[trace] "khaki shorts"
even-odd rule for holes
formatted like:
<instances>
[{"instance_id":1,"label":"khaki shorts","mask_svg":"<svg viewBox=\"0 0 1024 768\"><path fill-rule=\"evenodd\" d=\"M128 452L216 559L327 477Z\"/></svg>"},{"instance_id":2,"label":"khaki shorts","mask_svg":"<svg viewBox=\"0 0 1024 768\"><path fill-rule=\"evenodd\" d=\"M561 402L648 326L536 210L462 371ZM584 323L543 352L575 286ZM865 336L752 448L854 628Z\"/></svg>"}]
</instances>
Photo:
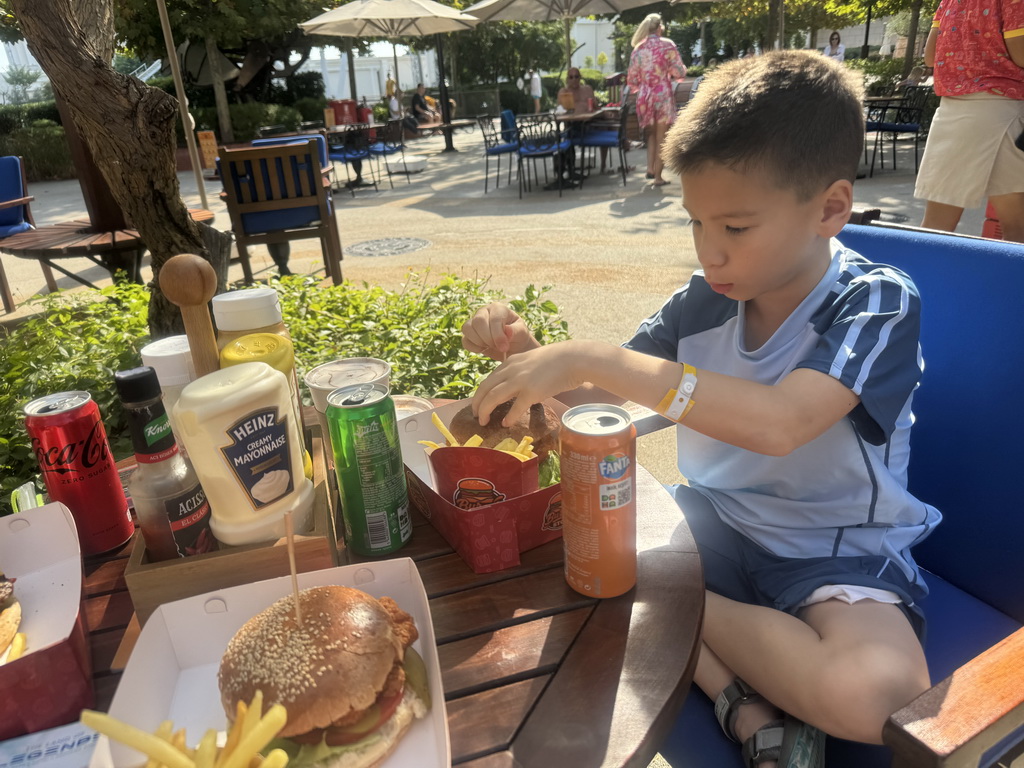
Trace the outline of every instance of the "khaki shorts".
<instances>
[{"instance_id":1,"label":"khaki shorts","mask_svg":"<svg viewBox=\"0 0 1024 768\"><path fill-rule=\"evenodd\" d=\"M987 92L955 97L943 96L931 126L914 193L917 198L964 208L975 208L984 204L987 198L998 195L1024 192L1024 152L1013 144L1024 130L1024 101L1005 98Z\"/></svg>"}]
</instances>

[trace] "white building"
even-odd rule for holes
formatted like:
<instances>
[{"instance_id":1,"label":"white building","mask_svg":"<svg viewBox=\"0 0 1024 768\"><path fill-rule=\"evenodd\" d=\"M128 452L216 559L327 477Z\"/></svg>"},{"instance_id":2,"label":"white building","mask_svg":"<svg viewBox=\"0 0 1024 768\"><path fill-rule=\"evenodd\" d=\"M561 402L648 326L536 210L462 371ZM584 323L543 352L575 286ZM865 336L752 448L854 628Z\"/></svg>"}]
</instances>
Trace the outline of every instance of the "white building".
<instances>
[{"instance_id":1,"label":"white building","mask_svg":"<svg viewBox=\"0 0 1024 768\"><path fill-rule=\"evenodd\" d=\"M391 44L376 44L377 56L354 56L357 97L373 102L381 100L386 92L386 81L389 72L394 74L396 58L390 55ZM325 94L328 99L351 99L348 70L349 62L337 47L316 48L300 71L315 71L322 75L325 86ZM422 82L430 89L436 88L439 83L436 54L433 50L420 53L406 52L405 46L398 46L397 62L398 66L396 79L400 88L407 93L413 91L418 83Z\"/></svg>"},{"instance_id":2,"label":"white building","mask_svg":"<svg viewBox=\"0 0 1024 768\"><path fill-rule=\"evenodd\" d=\"M25 40L21 40L14 43L3 43L0 47L0 102L6 103L8 99L8 94L10 87L6 81L2 79L9 69L16 68L22 68L41 73L40 77L36 82L34 88L38 88L49 80L38 63L32 55Z\"/></svg>"},{"instance_id":3,"label":"white building","mask_svg":"<svg viewBox=\"0 0 1024 768\"><path fill-rule=\"evenodd\" d=\"M603 20L593 20L582 18L576 20L572 26L571 37L574 42L575 46L582 46L572 56L572 62L574 66L582 67L587 57L591 58L594 69L600 69L597 62L600 53L604 53L607 58L607 62L604 68L604 74L610 74L614 71L615 59L614 43L612 39L615 27L613 21Z\"/></svg>"}]
</instances>

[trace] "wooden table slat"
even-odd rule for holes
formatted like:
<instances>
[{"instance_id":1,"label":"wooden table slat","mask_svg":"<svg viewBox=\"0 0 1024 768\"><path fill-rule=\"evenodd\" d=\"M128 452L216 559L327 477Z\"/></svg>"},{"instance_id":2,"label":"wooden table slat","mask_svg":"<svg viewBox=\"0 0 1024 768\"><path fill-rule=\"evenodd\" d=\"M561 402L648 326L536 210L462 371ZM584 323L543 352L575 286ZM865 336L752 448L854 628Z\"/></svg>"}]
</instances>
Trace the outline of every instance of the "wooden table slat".
<instances>
[{"instance_id":1,"label":"wooden table slat","mask_svg":"<svg viewBox=\"0 0 1024 768\"><path fill-rule=\"evenodd\" d=\"M514 737L519 725L533 706L549 681L550 676L542 676L487 691L446 704L451 737L452 761L454 765L495 752L507 749ZM538 766L552 766L557 764L548 762L534 764ZM562 765L585 765L577 762L569 762Z\"/></svg>"},{"instance_id":2,"label":"wooden table slat","mask_svg":"<svg viewBox=\"0 0 1024 768\"><path fill-rule=\"evenodd\" d=\"M509 580L436 598L431 601L431 612L438 645L528 621L530 617L565 612L593 604L596 600L576 593L567 585L561 570L546 570Z\"/></svg>"},{"instance_id":3,"label":"wooden table slat","mask_svg":"<svg viewBox=\"0 0 1024 768\"><path fill-rule=\"evenodd\" d=\"M129 592L125 591L86 598L83 602L83 610L86 624L91 634L106 630L126 628L135 612Z\"/></svg>"},{"instance_id":4,"label":"wooden table slat","mask_svg":"<svg viewBox=\"0 0 1024 768\"><path fill-rule=\"evenodd\" d=\"M538 672L553 673L593 610L593 606L498 630L488 637L476 636L440 646L438 651L446 698L456 699L496 685L503 685L526 676L535 676Z\"/></svg>"},{"instance_id":5,"label":"wooden table slat","mask_svg":"<svg viewBox=\"0 0 1024 768\"><path fill-rule=\"evenodd\" d=\"M123 560L114 560L98 564L90 570L87 566L87 577L84 584L84 594L89 597L116 591L123 591L127 589L124 573L127 558Z\"/></svg>"},{"instance_id":6,"label":"wooden table slat","mask_svg":"<svg viewBox=\"0 0 1024 768\"><path fill-rule=\"evenodd\" d=\"M479 574L467 572L467 567L459 555L455 553L425 561L418 567L428 596L432 598L458 591L488 584L551 568L561 568L563 563L563 546L560 539L521 553L520 565L495 572Z\"/></svg>"},{"instance_id":7,"label":"wooden table slat","mask_svg":"<svg viewBox=\"0 0 1024 768\"><path fill-rule=\"evenodd\" d=\"M467 762L461 763L461 768L522 768L515 761L511 753L507 751L498 752Z\"/></svg>"}]
</instances>

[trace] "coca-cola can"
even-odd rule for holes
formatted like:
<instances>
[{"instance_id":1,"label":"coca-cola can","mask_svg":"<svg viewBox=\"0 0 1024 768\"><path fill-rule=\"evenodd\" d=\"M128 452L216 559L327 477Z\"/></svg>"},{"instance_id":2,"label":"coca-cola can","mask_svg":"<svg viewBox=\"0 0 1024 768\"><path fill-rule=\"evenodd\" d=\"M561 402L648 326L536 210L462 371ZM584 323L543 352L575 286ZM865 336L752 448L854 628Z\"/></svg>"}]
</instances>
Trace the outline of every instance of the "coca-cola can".
<instances>
[{"instance_id":1,"label":"coca-cola can","mask_svg":"<svg viewBox=\"0 0 1024 768\"><path fill-rule=\"evenodd\" d=\"M98 407L88 392L72 391L48 395L32 401L25 406L26 427L33 451L39 463L50 500L65 503L74 517L83 554L88 555L105 552L124 544L134 532L128 504L110 448Z\"/></svg>"}]
</instances>

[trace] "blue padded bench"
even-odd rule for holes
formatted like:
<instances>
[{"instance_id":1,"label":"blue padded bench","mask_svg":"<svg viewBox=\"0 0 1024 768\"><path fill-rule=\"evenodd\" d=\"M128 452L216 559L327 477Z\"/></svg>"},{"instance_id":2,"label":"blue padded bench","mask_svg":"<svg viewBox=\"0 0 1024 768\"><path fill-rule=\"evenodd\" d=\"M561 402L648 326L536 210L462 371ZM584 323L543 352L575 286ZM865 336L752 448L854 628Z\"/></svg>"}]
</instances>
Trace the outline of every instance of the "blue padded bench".
<instances>
[{"instance_id":1,"label":"blue padded bench","mask_svg":"<svg viewBox=\"0 0 1024 768\"><path fill-rule=\"evenodd\" d=\"M913 277L922 298L921 344L926 367L912 407L917 419L912 434L909 486L917 496L939 508L945 518L933 534L913 550L932 590L923 604L928 620L926 652L934 688L889 719L884 748L828 739L827 768L873 768L877 766L989 766L998 756L1024 741L1024 631L1024 517L1024 350L1020 304L1024 288L1024 245L931 232L907 227L848 225L838 237L845 245L877 262L895 266ZM706 697L694 686L671 735L659 750L674 768L741 768L740 749L723 736ZM1013 637L982 660L946 679L965 664L1013 633ZM1003 710L1010 713L999 722L984 726ZM971 707L955 708L965 697L973 700ZM953 750L949 760L932 753Z\"/></svg>"}]
</instances>

